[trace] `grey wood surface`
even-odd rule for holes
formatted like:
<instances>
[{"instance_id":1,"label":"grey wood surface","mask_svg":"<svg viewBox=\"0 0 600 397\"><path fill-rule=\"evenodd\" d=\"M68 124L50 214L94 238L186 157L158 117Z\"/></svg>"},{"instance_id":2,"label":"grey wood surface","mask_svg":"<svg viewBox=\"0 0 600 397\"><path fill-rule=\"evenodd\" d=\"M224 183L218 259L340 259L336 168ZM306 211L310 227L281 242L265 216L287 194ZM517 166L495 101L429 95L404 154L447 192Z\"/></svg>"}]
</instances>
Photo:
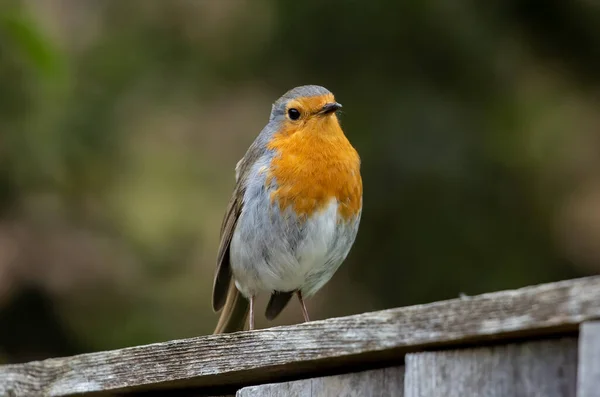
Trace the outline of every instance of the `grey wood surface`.
<instances>
[{"instance_id":1,"label":"grey wood surface","mask_svg":"<svg viewBox=\"0 0 600 397\"><path fill-rule=\"evenodd\" d=\"M312 322L298 325L220 335L212 335L63 358L57 358L17 365L0 366L0 395L27 396L65 396L88 392L107 391L124 392L162 388L217 386L238 386L274 382L285 377L307 378L321 375L326 370L350 372L359 365L391 358L401 359L405 353L434 347L518 337L540 337L547 334L558 334L577 330L581 322L600 317L600 277L596 276L471 297Z\"/></svg>"},{"instance_id":2,"label":"grey wood surface","mask_svg":"<svg viewBox=\"0 0 600 397\"><path fill-rule=\"evenodd\" d=\"M405 397L462 397L467 396L510 397L514 396L531 397L575 397L577 378L577 337L477 348L408 354L406 358Z\"/></svg>"},{"instance_id":3,"label":"grey wood surface","mask_svg":"<svg viewBox=\"0 0 600 397\"><path fill-rule=\"evenodd\" d=\"M596 397L600 396L600 321L585 322L580 326L579 345L578 387L577 397Z\"/></svg>"},{"instance_id":4,"label":"grey wood surface","mask_svg":"<svg viewBox=\"0 0 600 397\"><path fill-rule=\"evenodd\" d=\"M247 387L238 391L237 397L358 397L402 397L404 388L404 366L393 367L325 377Z\"/></svg>"}]
</instances>

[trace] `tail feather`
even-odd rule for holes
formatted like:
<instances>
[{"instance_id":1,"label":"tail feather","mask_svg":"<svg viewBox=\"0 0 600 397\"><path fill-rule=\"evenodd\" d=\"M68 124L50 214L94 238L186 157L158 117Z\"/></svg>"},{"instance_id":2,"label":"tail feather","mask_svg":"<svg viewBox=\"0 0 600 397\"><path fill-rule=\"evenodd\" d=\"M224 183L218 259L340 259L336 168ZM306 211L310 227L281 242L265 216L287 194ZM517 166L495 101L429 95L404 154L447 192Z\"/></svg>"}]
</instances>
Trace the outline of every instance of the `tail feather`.
<instances>
[{"instance_id":1,"label":"tail feather","mask_svg":"<svg viewBox=\"0 0 600 397\"><path fill-rule=\"evenodd\" d=\"M266 310L265 315L268 320L272 320L276 318L289 302L293 295L295 291L287 292L277 292L277 291L272 294L267 306Z\"/></svg>"},{"instance_id":2,"label":"tail feather","mask_svg":"<svg viewBox=\"0 0 600 397\"><path fill-rule=\"evenodd\" d=\"M244 330L246 327L246 322L249 310L249 302L240 294L233 281L230 282L225 304L223 308L217 325L213 334L229 333Z\"/></svg>"}]
</instances>

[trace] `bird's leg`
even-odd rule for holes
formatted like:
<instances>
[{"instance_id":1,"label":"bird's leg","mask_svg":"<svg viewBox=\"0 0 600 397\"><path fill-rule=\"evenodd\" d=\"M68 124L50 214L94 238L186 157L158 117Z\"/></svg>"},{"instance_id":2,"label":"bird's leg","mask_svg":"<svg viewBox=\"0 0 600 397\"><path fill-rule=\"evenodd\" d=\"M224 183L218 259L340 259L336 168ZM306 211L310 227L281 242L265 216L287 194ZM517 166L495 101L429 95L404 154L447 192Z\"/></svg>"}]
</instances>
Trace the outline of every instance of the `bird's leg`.
<instances>
[{"instance_id":1,"label":"bird's leg","mask_svg":"<svg viewBox=\"0 0 600 397\"><path fill-rule=\"evenodd\" d=\"M249 300L249 330L254 330L254 295L252 295Z\"/></svg>"},{"instance_id":2,"label":"bird's leg","mask_svg":"<svg viewBox=\"0 0 600 397\"><path fill-rule=\"evenodd\" d=\"M307 309L306 308L305 303L303 299L302 294L300 290L296 291L298 298L301 305L302 312L304 319L305 322L309 322L310 321Z\"/></svg>"}]
</instances>

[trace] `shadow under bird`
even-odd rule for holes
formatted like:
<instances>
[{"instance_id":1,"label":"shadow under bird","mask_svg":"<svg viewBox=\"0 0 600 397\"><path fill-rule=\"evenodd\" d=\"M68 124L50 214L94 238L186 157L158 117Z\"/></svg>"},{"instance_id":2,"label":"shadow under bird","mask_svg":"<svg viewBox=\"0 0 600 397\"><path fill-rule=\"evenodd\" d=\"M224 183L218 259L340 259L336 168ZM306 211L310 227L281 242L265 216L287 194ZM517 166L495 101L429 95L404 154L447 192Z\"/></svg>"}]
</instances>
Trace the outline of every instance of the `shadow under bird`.
<instances>
[{"instance_id":1,"label":"shadow under bird","mask_svg":"<svg viewBox=\"0 0 600 397\"><path fill-rule=\"evenodd\" d=\"M342 131L337 115L341 106L330 91L320 86L308 85L294 88L286 93L273 104L269 121L236 166L236 184L223 221L213 289L213 310L222 312L214 334L244 330L249 312L249 330L254 329L254 300L259 293L271 293L266 310L267 319L272 320L283 310L294 294L298 296L305 322L309 320L304 299L314 294L329 281L349 253L357 234L362 210L362 185L359 156Z\"/></svg>"}]
</instances>

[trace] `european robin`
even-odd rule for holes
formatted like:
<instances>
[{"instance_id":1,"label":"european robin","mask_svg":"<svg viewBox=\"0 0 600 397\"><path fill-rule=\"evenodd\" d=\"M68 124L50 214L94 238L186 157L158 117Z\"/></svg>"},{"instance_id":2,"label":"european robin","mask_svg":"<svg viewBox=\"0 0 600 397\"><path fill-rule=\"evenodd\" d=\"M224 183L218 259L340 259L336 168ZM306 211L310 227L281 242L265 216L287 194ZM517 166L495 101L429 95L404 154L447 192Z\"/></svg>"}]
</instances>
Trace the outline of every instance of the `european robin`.
<instances>
[{"instance_id":1,"label":"european robin","mask_svg":"<svg viewBox=\"0 0 600 397\"><path fill-rule=\"evenodd\" d=\"M342 107L327 88L314 85L295 87L286 93L273 104L268 123L236 166L236 184L221 227L221 238L218 254L212 304L215 311L223 310L214 333L232 332L244 329L249 311L249 330L254 329L254 304L256 295L266 292L271 294L266 310L267 319L272 320L282 311L294 294L298 297L305 322L310 319L303 299L311 296L327 283L347 256L354 242L358 230L362 209L362 184L359 155L343 133L336 113Z\"/></svg>"}]
</instances>

